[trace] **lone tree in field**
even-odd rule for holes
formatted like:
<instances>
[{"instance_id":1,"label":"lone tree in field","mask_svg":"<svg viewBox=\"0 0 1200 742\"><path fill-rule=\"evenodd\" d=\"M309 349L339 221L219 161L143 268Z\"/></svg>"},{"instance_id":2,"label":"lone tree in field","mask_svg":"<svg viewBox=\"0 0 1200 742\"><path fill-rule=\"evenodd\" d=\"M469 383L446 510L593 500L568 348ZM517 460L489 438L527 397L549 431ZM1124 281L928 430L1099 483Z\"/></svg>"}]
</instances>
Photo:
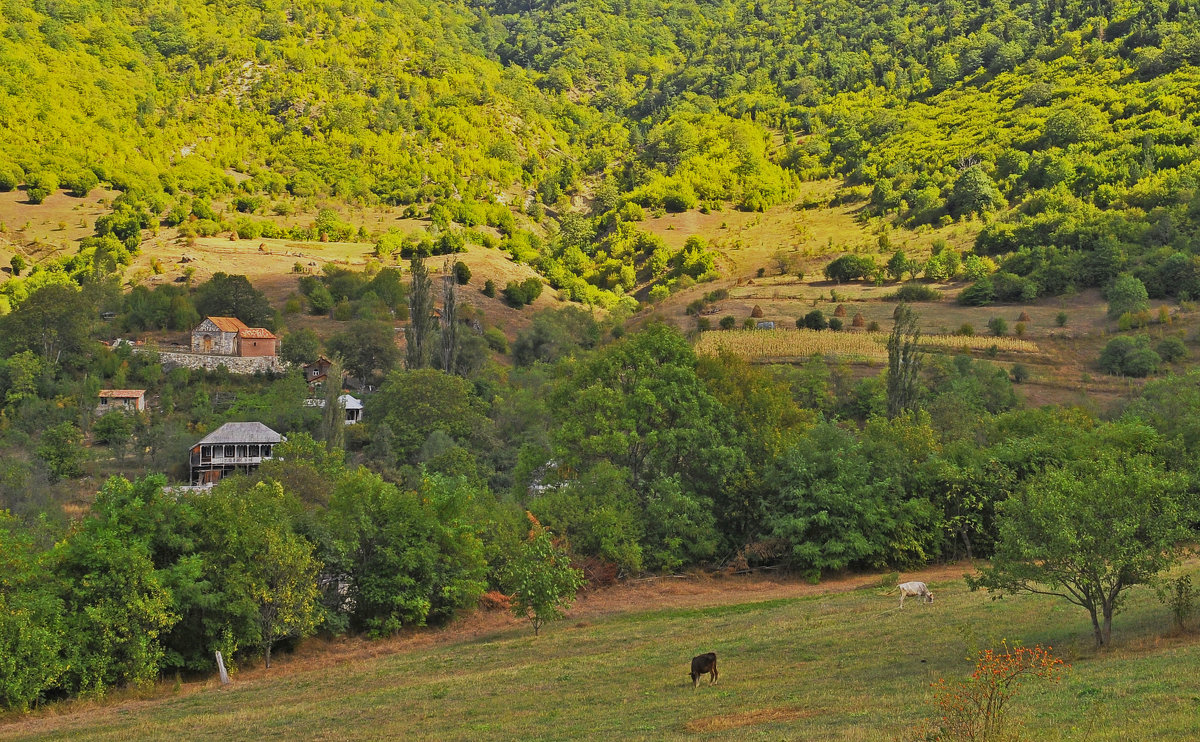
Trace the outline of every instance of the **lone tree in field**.
<instances>
[{"instance_id":1,"label":"lone tree in field","mask_svg":"<svg viewBox=\"0 0 1200 742\"><path fill-rule=\"evenodd\" d=\"M1106 294L1108 301L1108 314L1109 318L1118 317L1126 312L1135 313L1149 309L1149 299L1147 289L1141 280L1131 274L1120 274L1108 288Z\"/></svg>"},{"instance_id":2,"label":"lone tree in field","mask_svg":"<svg viewBox=\"0 0 1200 742\"><path fill-rule=\"evenodd\" d=\"M894 326L887 342L888 360L887 393L887 413L889 418L893 418L914 407L916 403L918 381L923 354L919 349L920 331L917 314L905 304L900 304L896 309Z\"/></svg>"},{"instance_id":3,"label":"lone tree in field","mask_svg":"<svg viewBox=\"0 0 1200 742\"><path fill-rule=\"evenodd\" d=\"M1092 460L1051 469L1031 480L1025 488L999 505L999 535L992 564L967 582L973 590L981 587L1006 593L1030 593L1056 596L1089 610L1097 647L1110 645L1112 618L1120 609L1127 588L1152 582L1159 573L1179 561L1179 545L1191 537L1187 526L1191 517L1185 476L1165 471L1148 456L1123 456L1121 452L1109 451Z\"/></svg>"},{"instance_id":4,"label":"lone tree in field","mask_svg":"<svg viewBox=\"0 0 1200 742\"><path fill-rule=\"evenodd\" d=\"M572 603L578 590L584 583L582 572L572 567L568 555L553 543L552 535L531 513L527 513L532 525L528 538L521 546L517 556L508 566L505 577L506 586L512 597L511 604L514 615L529 618L537 635L545 621L559 618Z\"/></svg>"}]
</instances>

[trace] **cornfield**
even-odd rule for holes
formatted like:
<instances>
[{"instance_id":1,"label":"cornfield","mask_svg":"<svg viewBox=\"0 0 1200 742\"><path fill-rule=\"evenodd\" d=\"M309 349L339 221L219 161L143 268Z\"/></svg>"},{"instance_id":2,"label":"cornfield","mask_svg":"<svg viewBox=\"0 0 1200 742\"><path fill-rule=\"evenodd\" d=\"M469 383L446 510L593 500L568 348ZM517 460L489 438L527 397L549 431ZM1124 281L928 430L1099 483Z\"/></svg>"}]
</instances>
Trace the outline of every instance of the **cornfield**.
<instances>
[{"instance_id":1,"label":"cornfield","mask_svg":"<svg viewBox=\"0 0 1200 742\"><path fill-rule=\"evenodd\" d=\"M806 329L778 329L774 330L743 330L711 331L702 333L696 345L697 353L714 355L725 350L747 360L785 359L822 354L869 360L886 360L887 333L854 333L810 330ZM979 337L948 335L921 335L921 346L954 350L986 350L994 346L1000 351L1012 353L1038 353L1038 346L1031 341L1005 337Z\"/></svg>"}]
</instances>

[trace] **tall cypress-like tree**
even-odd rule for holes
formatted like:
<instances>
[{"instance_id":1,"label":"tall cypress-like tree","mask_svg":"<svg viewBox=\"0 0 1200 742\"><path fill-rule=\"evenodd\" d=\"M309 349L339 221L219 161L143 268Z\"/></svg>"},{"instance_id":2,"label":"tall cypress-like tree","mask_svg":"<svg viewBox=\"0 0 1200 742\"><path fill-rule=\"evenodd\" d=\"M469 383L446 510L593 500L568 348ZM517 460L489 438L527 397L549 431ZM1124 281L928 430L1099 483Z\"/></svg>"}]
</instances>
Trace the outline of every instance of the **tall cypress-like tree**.
<instances>
[{"instance_id":1,"label":"tall cypress-like tree","mask_svg":"<svg viewBox=\"0 0 1200 742\"><path fill-rule=\"evenodd\" d=\"M887 343L888 359L887 398L887 413L889 418L893 418L916 405L917 386L923 355L919 350L920 330L916 313L904 303L896 309L895 322Z\"/></svg>"},{"instance_id":2,"label":"tall cypress-like tree","mask_svg":"<svg viewBox=\"0 0 1200 742\"><path fill-rule=\"evenodd\" d=\"M457 312L456 279L453 262L450 258L446 260L443 279L443 307L441 319L441 331L440 336L442 369L448 373L455 373L455 363L458 351L458 331Z\"/></svg>"},{"instance_id":3,"label":"tall cypress-like tree","mask_svg":"<svg viewBox=\"0 0 1200 742\"><path fill-rule=\"evenodd\" d=\"M431 336L433 328L433 302L432 283L423 259L415 255L410 262L411 282L409 297L410 321L405 331L406 341L406 367L412 370L428 367L430 361L431 351Z\"/></svg>"},{"instance_id":4,"label":"tall cypress-like tree","mask_svg":"<svg viewBox=\"0 0 1200 742\"><path fill-rule=\"evenodd\" d=\"M327 374L324 391L324 407L321 428L327 451L332 452L336 449L342 448L344 440L345 414L345 407L341 400L343 369L341 359L335 356L330 365Z\"/></svg>"}]
</instances>

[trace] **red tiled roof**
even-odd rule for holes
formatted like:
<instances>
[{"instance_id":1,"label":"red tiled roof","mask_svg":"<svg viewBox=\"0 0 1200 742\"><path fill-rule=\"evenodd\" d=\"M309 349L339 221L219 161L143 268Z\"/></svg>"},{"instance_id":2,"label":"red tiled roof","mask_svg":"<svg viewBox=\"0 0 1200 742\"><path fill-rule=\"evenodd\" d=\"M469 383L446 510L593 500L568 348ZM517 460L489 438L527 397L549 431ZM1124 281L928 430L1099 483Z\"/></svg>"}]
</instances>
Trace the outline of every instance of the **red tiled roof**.
<instances>
[{"instance_id":1,"label":"red tiled roof","mask_svg":"<svg viewBox=\"0 0 1200 742\"><path fill-rule=\"evenodd\" d=\"M238 332L249 329L245 324L238 319L233 317L210 317L206 318L215 324L221 332Z\"/></svg>"},{"instance_id":2,"label":"red tiled roof","mask_svg":"<svg viewBox=\"0 0 1200 742\"><path fill-rule=\"evenodd\" d=\"M239 331L239 337L253 339L278 339L275 335L265 328L245 328Z\"/></svg>"},{"instance_id":3,"label":"red tiled roof","mask_svg":"<svg viewBox=\"0 0 1200 742\"><path fill-rule=\"evenodd\" d=\"M114 398L135 398L144 396L146 390L126 389L116 389L112 390L99 390L99 397Z\"/></svg>"}]
</instances>

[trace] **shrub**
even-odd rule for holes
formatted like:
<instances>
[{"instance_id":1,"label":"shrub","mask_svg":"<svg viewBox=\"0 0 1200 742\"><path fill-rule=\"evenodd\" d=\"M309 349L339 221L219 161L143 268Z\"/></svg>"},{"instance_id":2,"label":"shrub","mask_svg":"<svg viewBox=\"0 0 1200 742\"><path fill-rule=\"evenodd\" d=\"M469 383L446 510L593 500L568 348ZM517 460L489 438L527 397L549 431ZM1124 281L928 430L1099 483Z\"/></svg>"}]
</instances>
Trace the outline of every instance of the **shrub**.
<instances>
[{"instance_id":1,"label":"shrub","mask_svg":"<svg viewBox=\"0 0 1200 742\"><path fill-rule=\"evenodd\" d=\"M914 282L910 282L901 286L894 292L884 298L889 301L910 302L927 302L940 301L944 295L938 290L926 285Z\"/></svg>"},{"instance_id":2,"label":"shrub","mask_svg":"<svg viewBox=\"0 0 1200 742\"><path fill-rule=\"evenodd\" d=\"M1129 274L1120 274L1107 289L1106 296L1108 303L1108 314L1109 318L1118 317L1127 312L1134 313L1144 311L1149 309L1147 289L1141 280Z\"/></svg>"},{"instance_id":3,"label":"shrub","mask_svg":"<svg viewBox=\"0 0 1200 742\"><path fill-rule=\"evenodd\" d=\"M971 337L975 335L975 331L973 325L969 323L963 323L957 332L958 335L967 337Z\"/></svg>"},{"instance_id":4,"label":"shrub","mask_svg":"<svg viewBox=\"0 0 1200 742\"><path fill-rule=\"evenodd\" d=\"M483 334L484 339L490 349L496 352L503 353L507 353L509 350L508 340L503 331L496 327L489 327Z\"/></svg>"},{"instance_id":5,"label":"shrub","mask_svg":"<svg viewBox=\"0 0 1200 742\"><path fill-rule=\"evenodd\" d=\"M37 204L42 204L47 197L59 188L59 179L54 173L42 171L29 176L27 182L27 198L30 203Z\"/></svg>"},{"instance_id":6,"label":"shrub","mask_svg":"<svg viewBox=\"0 0 1200 742\"><path fill-rule=\"evenodd\" d=\"M1062 327L1066 326L1068 319L1068 314L1064 311L1060 311L1056 316L1056 322L1057 326Z\"/></svg>"},{"instance_id":7,"label":"shrub","mask_svg":"<svg viewBox=\"0 0 1200 742\"><path fill-rule=\"evenodd\" d=\"M942 679L933 684L935 701L939 709L936 731L932 738L954 742L1010 739L1007 718L1010 702L1024 683L1030 680L1057 681L1065 672L1064 662L1051 654L1051 647L1011 648L1005 642L1000 651L986 650L979 653L974 673L965 681L949 683Z\"/></svg>"},{"instance_id":8,"label":"shrub","mask_svg":"<svg viewBox=\"0 0 1200 742\"><path fill-rule=\"evenodd\" d=\"M990 277L985 276L961 292L958 298L958 303L969 306L983 306L991 303L996 298L993 283Z\"/></svg>"},{"instance_id":9,"label":"shrub","mask_svg":"<svg viewBox=\"0 0 1200 742\"><path fill-rule=\"evenodd\" d=\"M651 288L648 294L649 300L653 303L661 302L670 296L670 291L669 287L663 284L657 284Z\"/></svg>"},{"instance_id":10,"label":"shrub","mask_svg":"<svg viewBox=\"0 0 1200 742\"><path fill-rule=\"evenodd\" d=\"M868 332L879 332L880 328L879 322L873 320L867 324L867 328L866 328Z\"/></svg>"},{"instance_id":11,"label":"shrub","mask_svg":"<svg viewBox=\"0 0 1200 742\"><path fill-rule=\"evenodd\" d=\"M829 320L828 325L830 330L835 331L840 331L843 329L844 325L843 321L840 318L834 317Z\"/></svg>"},{"instance_id":12,"label":"shrub","mask_svg":"<svg viewBox=\"0 0 1200 742\"><path fill-rule=\"evenodd\" d=\"M1011 376L1014 383L1021 384L1028 380L1030 373L1027 367L1019 363L1013 365L1011 369Z\"/></svg>"},{"instance_id":13,"label":"shrub","mask_svg":"<svg viewBox=\"0 0 1200 742\"><path fill-rule=\"evenodd\" d=\"M1110 340L1102 351L1097 364L1106 372L1115 375L1121 375L1139 378L1147 376L1156 371L1162 359L1158 354L1147 346L1148 339L1144 336L1139 338L1117 337Z\"/></svg>"},{"instance_id":14,"label":"shrub","mask_svg":"<svg viewBox=\"0 0 1200 742\"><path fill-rule=\"evenodd\" d=\"M756 328L756 320L751 317L749 318L745 318L743 322L743 328L752 330Z\"/></svg>"},{"instance_id":15,"label":"shrub","mask_svg":"<svg viewBox=\"0 0 1200 742\"><path fill-rule=\"evenodd\" d=\"M873 275L877 267L873 259L869 256L849 255L844 255L833 261L825 267L824 272L826 279L841 283L861 279L865 279Z\"/></svg>"},{"instance_id":16,"label":"shrub","mask_svg":"<svg viewBox=\"0 0 1200 742\"><path fill-rule=\"evenodd\" d=\"M1023 322L1018 322L1014 327L1015 334L1019 337L1023 337L1026 331L1026 324Z\"/></svg>"},{"instance_id":17,"label":"shrub","mask_svg":"<svg viewBox=\"0 0 1200 742\"><path fill-rule=\"evenodd\" d=\"M1007 332L1008 328L1007 323L1002 317L993 317L989 321L987 326L994 336L1004 336Z\"/></svg>"},{"instance_id":18,"label":"shrub","mask_svg":"<svg viewBox=\"0 0 1200 742\"><path fill-rule=\"evenodd\" d=\"M471 276L471 271L468 265L462 261L457 261L454 265L454 274L456 282L460 285L465 285L469 283Z\"/></svg>"},{"instance_id":19,"label":"shrub","mask_svg":"<svg viewBox=\"0 0 1200 742\"><path fill-rule=\"evenodd\" d=\"M720 329L725 330L733 330L736 326L736 318L730 314L721 318L719 325Z\"/></svg>"},{"instance_id":20,"label":"shrub","mask_svg":"<svg viewBox=\"0 0 1200 742\"><path fill-rule=\"evenodd\" d=\"M1182 340L1177 337L1168 337L1161 341L1156 347L1156 351L1164 362L1171 363L1184 359L1188 356L1188 349Z\"/></svg>"},{"instance_id":21,"label":"shrub","mask_svg":"<svg viewBox=\"0 0 1200 742\"><path fill-rule=\"evenodd\" d=\"M21 183L21 175L15 166L9 165L4 166L0 166L0 192L8 192L13 190Z\"/></svg>"},{"instance_id":22,"label":"shrub","mask_svg":"<svg viewBox=\"0 0 1200 742\"><path fill-rule=\"evenodd\" d=\"M496 294L496 287L495 282L491 279L487 279L482 290L482 294L490 298L494 298Z\"/></svg>"},{"instance_id":23,"label":"shrub","mask_svg":"<svg viewBox=\"0 0 1200 742\"><path fill-rule=\"evenodd\" d=\"M824 315L819 309L814 309L803 317L797 320L797 327L803 329L824 330L830 326Z\"/></svg>"}]
</instances>

